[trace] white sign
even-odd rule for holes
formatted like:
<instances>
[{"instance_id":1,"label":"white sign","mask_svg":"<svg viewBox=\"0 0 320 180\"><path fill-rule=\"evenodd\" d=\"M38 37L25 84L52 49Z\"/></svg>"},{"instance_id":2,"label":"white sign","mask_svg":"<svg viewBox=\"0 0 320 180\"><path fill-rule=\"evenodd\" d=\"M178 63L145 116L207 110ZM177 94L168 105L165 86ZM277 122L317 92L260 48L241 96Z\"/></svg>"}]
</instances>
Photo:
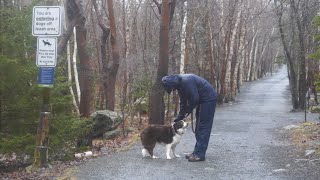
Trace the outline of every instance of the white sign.
<instances>
[{"instance_id":1,"label":"white sign","mask_svg":"<svg viewBox=\"0 0 320 180\"><path fill-rule=\"evenodd\" d=\"M57 38L53 37L38 37L37 40L37 50L36 65L39 67L54 67L56 66L57 52Z\"/></svg>"},{"instance_id":2,"label":"white sign","mask_svg":"<svg viewBox=\"0 0 320 180\"><path fill-rule=\"evenodd\" d=\"M62 32L62 8L59 6L35 6L33 9L32 33L33 36L60 36Z\"/></svg>"}]
</instances>

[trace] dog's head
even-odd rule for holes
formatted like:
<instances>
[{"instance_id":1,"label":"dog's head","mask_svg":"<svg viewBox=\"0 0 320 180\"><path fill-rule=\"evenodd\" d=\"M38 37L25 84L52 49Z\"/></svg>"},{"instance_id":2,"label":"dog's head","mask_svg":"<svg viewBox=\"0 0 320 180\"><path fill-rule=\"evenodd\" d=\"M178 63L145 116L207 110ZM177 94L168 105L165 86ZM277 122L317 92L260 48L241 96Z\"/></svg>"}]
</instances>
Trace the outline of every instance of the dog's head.
<instances>
[{"instance_id":1,"label":"dog's head","mask_svg":"<svg viewBox=\"0 0 320 180\"><path fill-rule=\"evenodd\" d=\"M181 121L176 122L173 124L173 128L176 133L181 135L184 134L185 131L188 125L188 123L183 120L179 120Z\"/></svg>"}]
</instances>

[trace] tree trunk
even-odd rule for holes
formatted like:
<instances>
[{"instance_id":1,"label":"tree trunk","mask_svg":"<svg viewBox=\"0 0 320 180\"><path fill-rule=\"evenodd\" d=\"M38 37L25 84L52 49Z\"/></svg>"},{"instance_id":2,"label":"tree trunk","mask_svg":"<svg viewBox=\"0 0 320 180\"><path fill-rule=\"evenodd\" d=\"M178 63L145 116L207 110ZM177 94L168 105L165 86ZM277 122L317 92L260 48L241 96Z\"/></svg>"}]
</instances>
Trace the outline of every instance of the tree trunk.
<instances>
[{"instance_id":1,"label":"tree trunk","mask_svg":"<svg viewBox=\"0 0 320 180\"><path fill-rule=\"evenodd\" d=\"M72 83L72 73L71 62L71 58L70 41L68 41L67 50L67 59L68 76L69 90L72 97L72 101L76 112L78 115L80 114L76 98L73 90Z\"/></svg>"},{"instance_id":2,"label":"tree trunk","mask_svg":"<svg viewBox=\"0 0 320 180\"><path fill-rule=\"evenodd\" d=\"M186 57L185 59L186 53L186 34L187 18L187 7L188 9L187 1L185 1L182 10L183 8L183 15L182 24L181 35L180 33L181 39L181 45L180 49L181 53L180 66L180 73L185 73L185 63Z\"/></svg>"},{"instance_id":3,"label":"tree trunk","mask_svg":"<svg viewBox=\"0 0 320 180\"><path fill-rule=\"evenodd\" d=\"M228 4L228 15L226 24L227 24L225 29L224 27L223 43L221 71L220 81L221 89L218 100L219 104L220 103L228 102L230 99L229 93L230 89L230 76L231 66L232 50L233 46L232 45L233 41L232 41L234 29L234 19L236 3L233 1L229 1Z\"/></svg>"},{"instance_id":4,"label":"tree trunk","mask_svg":"<svg viewBox=\"0 0 320 180\"><path fill-rule=\"evenodd\" d=\"M249 56L248 67L248 72L247 81L252 81L253 79L253 75L255 56L257 46L258 48L257 43L257 37L258 31L256 31L252 41L252 44Z\"/></svg>"},{"instance_id":5,"label":"tree trunk","mask_svg":"<svg viewBox=\"0 0 320 180\"><path fill-rule=\"evenodd\" d=\"M119 52L119 48L117 40L117 33L113 8L113 0L107 0L107 5L109 16L110 29L111 33L111 37L110 42L111 42L112 60L108 62L107 68L108 68L106 80L106 87L107 85L106 94L106 108L113 111L115 107L115 89L117 74L119 66L120 57Z\"/></svg>"},{"instance_id":6,"label":"tree trunk","mask_svg":"<svg viewBox=\"0 0 320 180\"><path fill-rule=\"evenodd\" d=\"M283 46L288 66L288 72L291 95L292 105L293 105L293 109L297 109L299 107L298 92L298 88L296 83L297 81L297 76L294 67L294 63L286 43L285 38L285 34L283 28L282 19L283 11L283 6L282 1L278 1L280 2L279 8L277 8L278 21L278 25L280 34L281 41ZM277 6L276 0L275 3Z\"/></svg>"},{"instance_id":7,"label":"tree trunk","mask_svg":"<svg viewBox=\"0 0 320 180\"><path fill-rule=\"evenodd\" d=\"M63 53L66 48L68 41L70 38L72 34L74 28L77 23L78 17L81 13L80 12L80 5L74 0L66 0L65 6L67 17L67 27L63 35L59 41L57 49L57 59L59 59L59 56Z\"/></svg>"},{"instance_id":8,"label":"tree trunk","mask_svg":"<svg viewBox=\"0 0 320 180\"><path fill-rule=\"evenodd\" d=\"M191 62L190 64L191 54L192 42L193 30L193 25L194 27L193 20L194 20L193 17L194 17L191 13L187 13L186 31L185 44L185 49L184 56L185 54L184 61L184 72L189 72L191 68ZM191 4L189 1L189 8Z\"/></svg>"},{"instance_id":9,"label":"tree trunk","mask_svg":"<svg viewBox=\"0 0 320 180\"><path fill-rule=\"evenodd\" d=\"M233 101L235 100L236 90L236 84L237 80L236 77L238 69L238 67L237 69L239 63L238 56L241 39L242 27L241 15L242 13L242 4L240 4L240 8L238 13L236 17L234 28L233 33L232 31L232 36L231 40L233 45L231 46L232 48L232 55L230 56L231 60L230 77L230 89L229 96L231 101Z\"/></svg>"},{"instance_id":10,"label":"tree trunk","mask_svg":"<svg viewBox=\"0 0 320 180\"><path fill-rule=\"evenodd\" d=\"M161 84L161 80L168 72L169 45L169 35L170 13L170 0L163 0L161 6L160 28L159 45L159 61L156 78L152 88L149 100L149 124L164 124L164 115L165 106L163 97L164 95L164 90Z\"/></svg>"},{"instance_id":11,"label":"tree trunk","mask_svg":"<svg viewBox=\"0 0 320 180\"><path fill-rule=\"evenodd\" d=\"M102 80L102 84L100 87L99 93L101 93L100 96L101 103L99 104L100 108L103 108L105 103L105 96L107 91L108 85L106 81L107 77L108 68L107 61L108 63L107 52L107 45L110 32L110 28L106 25L105 25L103 21L102 14L99 14L98 6L96 2L96 0L92 0L94 9L95 9L96 14L98 22L98 24L102 31L101 40L101 47L100 47L102 70L101 69L101 74L103 78Z\"/></svg>"},{"instance_id":12,"label":"tree trunk","mask_svg":"<svg viewBox=\"0 0 320 180\"><path fill-rule=\"evenodd\" d=\"M210 65L212 61L211 48L210 28L209 27L209 16L208 1L206 0L204 2L203 0L204 6L203 8L205 13L203 18L201 22L202 30L200 31L202 38L201 42L200 43L200 48L202 52L201 55L203 57L198 59L201 60L201 69L202 73L200 75L204 78L210 82L211 80L211 69L210 71L211 66Z\"/></svg>"},{"instance_id":13,"label":"tree trunk","mask_svg":"<svg viewBox=\"0 0 320 180\"><path fill-rule=\"evenodd\" d=\"M300 109L304 109L305 108L306 94L307 89L306 84L306 65L305 60L306 62L305 55L306 57L305 51L305 47L304 28L301 24L298 11L299 11L295 4L294 0L290 0L290 5L294 12L294 18L296 22L298 31L299 45L298 55L299 63L299 82L298 80L299 87L298 85L299 91L299 107Z\"/></svg>"},{"instance_id":14,"label":"tree trunk","mask_svg":"<svg viewBox=\"0 0 320 180\"><path fill-rule=\"evenodd\" d=\"M76 97L77 97L77 101L76 101L78 105L80 104L81 92L80 88L79 79L77 64L77 47L76 32L76 28L74 28L74 45L73 56L72 60L73 59L72 63L74 75L76 91L77 92Z\"/></svg>"},{"instance_id":15,"label":"tree trunk","mask_svg":"<svg viewBox=\"0 0 320 180\"><path fill-rule=\"evenodd\" d=\"M123 135L125 135L125 130L127 127L128 126L127 123L125 116L125 108L128 101L127 100L127 95L128 85L129 81L128 80L127 62L127 38L126 17L126 13L125 4L126 6L125 0L122 0L122 25L124 37L123 43L124 43L123 55L124 63L123 77L122 82L123 80L122 95L121 109L123 120L122 127Z\"/></svg>"},{"instance_id":16,"label":"tree trunk","mask_svg":"<svg viewBox=\"0 0 320 180\"><path fill-rule=\"evenodd\" d=\"M90 61L90 58L87 52L86 45L87 40L86 39L86 32L85 23L86 19L82 16L79 20L77 25L76 28L76 35L78 51L78 54L80 62L80 78L79 80L81 92L80 103L80 108L79 108L81 116L86 117L90 117L90 108L92 105L92 89L91 85L92 73Z\"/></svg>"},{"instance_id":17,"label":"tree trunk","mask_svg":"<svg viewBox=\"0 0 320 180\"><path fill-rule=\"evenodd\" d=\"M239 53L241 58L239 58L238 69L237 73L236 88L239 94L240 92L240 88L244 80L243 81L244 67L244 63L246 60L246 53L245 46L246 29L242 29L244 30L241 30L242 34L239 41L240 41L239 44L240 53Z\"/></svg>"}]
</instances>

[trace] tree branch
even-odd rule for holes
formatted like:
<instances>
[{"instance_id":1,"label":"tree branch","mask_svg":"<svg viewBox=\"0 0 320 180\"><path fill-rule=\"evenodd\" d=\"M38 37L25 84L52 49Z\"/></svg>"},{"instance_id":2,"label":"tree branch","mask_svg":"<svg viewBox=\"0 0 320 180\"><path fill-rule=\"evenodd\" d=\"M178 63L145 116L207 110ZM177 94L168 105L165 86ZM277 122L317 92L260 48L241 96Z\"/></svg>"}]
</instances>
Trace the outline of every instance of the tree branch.
<instances>
[{"instance_id":1,"label":"tree branch","mask_svg":"<svg viewBox=\"0 0 320 180\"><path fill-rule=\"evenodd\" d=\"M158 9L160 15L161 13L161 5L157 0L153 0L153 1L156 5Z\"/></svg>"},{"instance_id":2,"label":"tree branch","mask_svg":"<svg viewBox=\"0 0 320 180\"><path fill-rule=\"evenodd\" d=\"M59 41L57 49L57 55L58 57L63 53L66 48L67 43L71 36L73 32L73 29L77 23L78 19L78 16L79 18L81 13L79 7L79 6L75 0L67 0L65 5L66 9L67 19L68 19L66 31L63 34L63 35Z\"/></svg>"},{"instance_id":3,"label":"tree branch","mask_svg":"<svg viewBox=\"0 0 320 180\"><path fill-rule=\"evenodd\" d=\"M99 15L98 8L96 1L97 0L92 0L93 5L96 12L98 22L98 26L99 25L103 32L103 33L108 34L109 34L110 30L110 28L104 24L102 18L102 14Z\"/></svg>"}]
</instances>

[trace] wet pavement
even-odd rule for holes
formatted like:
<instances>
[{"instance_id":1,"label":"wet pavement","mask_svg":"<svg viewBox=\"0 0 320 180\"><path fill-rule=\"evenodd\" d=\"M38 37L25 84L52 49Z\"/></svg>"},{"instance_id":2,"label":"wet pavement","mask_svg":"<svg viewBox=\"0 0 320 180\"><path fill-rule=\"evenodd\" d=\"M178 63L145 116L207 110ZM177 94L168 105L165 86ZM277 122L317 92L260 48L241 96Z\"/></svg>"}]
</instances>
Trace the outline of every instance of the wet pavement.
<instances>
[{"instance_id":1,"label":"wet pavement","mask_svg":"<svg viewBox=\"0 0 320 180\"><path fill-rule=\"evenodd\" d=\"M209 146L207 152L206 161L189 163L184 157L184 155L192 152L195 142L194 135L189 127L187 133L183 137L181 143L177 146L176 151L183 157L170 160L165 160L165 147L160 145L156 146L155 153L161 159L150 159L142 158L140 141L125 152L120 152L90 160L86 163L75 168L72 172L71 177L81 180L114 180L131 180L135 179L140 180L175 180L179 179L242 180L276 180L280 179L313 180L320 179L320 163L319 159L311 159L315 157L305 157L304 152L295 147L291 142L287 132L282 127L304 121L304 112L299 112L291 113L291 108L290 95L288 89L288 81L286 68L282 68L278 73L255 82L245 83L241 89L241 93L237 95L237 99L235 103L217 107ZM317 114L307 114L308 120L317 120Z\"/></svg>"}]
</instances>

